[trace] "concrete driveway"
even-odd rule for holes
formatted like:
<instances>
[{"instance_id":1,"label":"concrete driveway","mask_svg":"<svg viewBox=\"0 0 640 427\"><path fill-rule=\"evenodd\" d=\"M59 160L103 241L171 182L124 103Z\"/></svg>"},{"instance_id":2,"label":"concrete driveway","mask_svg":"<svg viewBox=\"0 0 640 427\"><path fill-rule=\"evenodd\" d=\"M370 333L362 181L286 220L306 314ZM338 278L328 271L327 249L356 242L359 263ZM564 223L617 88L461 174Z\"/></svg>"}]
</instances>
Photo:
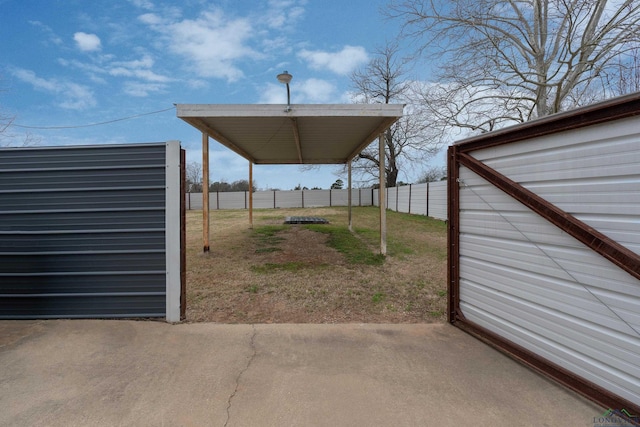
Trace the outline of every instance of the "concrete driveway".
<instances>
[{"instance_id":1,"label":"concrete driveway","mask_svg":"<svg viewBox=\"0 0 640 427\"><path fill-rule=\"evenodd\" d=\"M356 324L326 325L271 325L169 324L148 321L51 320L47 321L0 321L0 426L397 426L594 426L594 418L605 410L549 381L452 326L445 324L396 325Z\"/></svg>"}]
</instances>

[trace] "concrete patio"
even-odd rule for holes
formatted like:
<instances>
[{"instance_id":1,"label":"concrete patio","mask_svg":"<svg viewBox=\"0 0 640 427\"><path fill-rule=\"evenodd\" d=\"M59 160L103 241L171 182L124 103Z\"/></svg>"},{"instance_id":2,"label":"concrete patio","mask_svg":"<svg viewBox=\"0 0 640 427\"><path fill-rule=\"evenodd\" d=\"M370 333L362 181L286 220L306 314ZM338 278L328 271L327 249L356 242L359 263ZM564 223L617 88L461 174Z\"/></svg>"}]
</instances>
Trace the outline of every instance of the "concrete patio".
<instances>
[{"instance_id":1,"label":"concrete patio","mask_svg":"<svg viewBox=\"0 0 640 427\"><path fill-rule=\"evenodd\" d=\"M0 321L0 426L384 426L590 426L604 410L521 365L447 323L390 325L371 324L279 325L169 324L152 321L45 320L41 321Z\"/></svg>"}]
</instances>

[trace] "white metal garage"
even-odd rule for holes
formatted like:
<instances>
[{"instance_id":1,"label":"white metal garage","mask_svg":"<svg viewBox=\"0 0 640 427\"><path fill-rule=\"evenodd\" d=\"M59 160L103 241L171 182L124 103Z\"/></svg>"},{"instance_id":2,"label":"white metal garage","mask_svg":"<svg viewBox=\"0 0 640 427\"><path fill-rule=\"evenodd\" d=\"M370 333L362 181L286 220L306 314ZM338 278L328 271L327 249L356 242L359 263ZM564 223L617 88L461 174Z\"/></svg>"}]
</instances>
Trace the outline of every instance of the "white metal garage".
<instances>
[{"instance_id":1,"label":"white metal garage","mask_svg":"<svg viewBox=\"0 0 640 427\"><path fill-rule=\"evenodd\" d=\"M463 141L449 148L449 246L450 321L609 408L640 414L640 93Z\"/></svg>"}]
</instances>

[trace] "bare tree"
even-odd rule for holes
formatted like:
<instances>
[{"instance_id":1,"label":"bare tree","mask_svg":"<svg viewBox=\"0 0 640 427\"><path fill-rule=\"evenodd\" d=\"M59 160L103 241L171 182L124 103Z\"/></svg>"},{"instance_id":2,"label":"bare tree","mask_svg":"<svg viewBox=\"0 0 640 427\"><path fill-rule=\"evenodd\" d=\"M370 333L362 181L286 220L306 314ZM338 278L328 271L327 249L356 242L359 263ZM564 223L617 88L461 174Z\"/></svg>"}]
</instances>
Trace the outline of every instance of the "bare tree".
<instances>
[{"instance_id":1,"label":"bare tree","mask_svg":"<svg viewBox=\"0 0 640 427\"><path fill-rule=\"evenodd\" d=\"M39 138L35 137L31 133L17 134L11 132L10 128L14 125L15 117L6 115L3 115L0 111L0 147L13 147L17 146L24 147L36 145L40 142Z\"/></svg>"},{"instance_id":2,"label":"bare tree","mask_svg":"<svg viewBox=\"0 0 640 427\"><path fill-rule=\"evenodd\" d=\"M589 103L607 96L597 85L602 75L613 70L617 58L635 46L640 36L640 3L636 0L458 0L453 2L429 0L392 0L387 13L403 22L403 36L417 42L420 54L435 54L441 64L438 75L439 84L430 87L425 96L442 119L450 126L460 126L475 130L487 131L510 122L520 122Z\"/></svg>"},{"instance_id":3,"label":"bare tree","mask_svg":"<svg viewBox=\"0 0 640 427\"><path fill-rule=\"evenodd\" d=\"M192 161L186 163L186 169L187 192L202 192L202 166L199 162Z\"/></svg>"},{"instance_id":4,"label":"bare tree","mask_svg":"<svg viewBox=\"0 0 640 427\"><path fill-rule=\"evenodd\" d=\"M430 166L423 172L418 182L419 183L435 182L440 181L445 178L446 178L447 174L447 166Z\"/></svg>"},{"instance_id":5,"label":"bare tree","mask_svg":"<svg viewBox=\"0 0 640 427\"><path fill-rule=\"evenodd\" d=\"M603 81L603 85L610 90L612 96L622 95L636 92L640 92L640 48L636 47L617 59L613 72L604 76Z\"/></svg>"},{"instance_id":6,"label":"bare tree","mask_svg":"<svg viewBox=\"0 0 640 427\"><path fill-rule=\"evenodd\" d=\"M424 162L437 153L442 145L440 138L434 134L429 118L425 116L425 109L410 98L413 93L413 82L407 79L406 70L407 60L399 58L399 49L397 44L391 43L376 51L376 55L365 68L354 72L351 79L355 89L354 96L357 102L370 103L407 103L403 117L384 133L385 157L385 182L388 187L396 186L399 173L417 162ZM379 176L379 151L376 144L372 144L355 158L353 164L354 172L371 181Z\"/></svg>"},{"instance_id":7,"label":"bare tree","mask_svg":"<svg viewBox=\"0 0 640 427\"><path fill-rule=\"evenodd\" d=\"M11 127L21 127L15 124L15 116L7 114L0 109L0 147L10 147L19 146L23 147L36 145L41 141L36 137L27 131L23 134L19 134L11 132Z\"/></svg>"}]
</instances>

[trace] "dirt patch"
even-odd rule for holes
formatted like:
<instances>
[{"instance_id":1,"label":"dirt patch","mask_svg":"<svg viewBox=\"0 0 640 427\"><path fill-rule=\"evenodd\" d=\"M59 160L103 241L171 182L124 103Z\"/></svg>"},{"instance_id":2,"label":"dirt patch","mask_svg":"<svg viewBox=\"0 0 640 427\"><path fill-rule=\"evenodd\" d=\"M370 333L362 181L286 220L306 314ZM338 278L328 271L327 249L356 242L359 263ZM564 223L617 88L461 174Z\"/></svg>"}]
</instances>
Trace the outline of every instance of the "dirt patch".
<instances>
[{"instance_id":1,"label":"dirt patch","mask_svg":"<svg viewBox=\"0 0 640 427\"><path fill-rule=\"evenodd\" d=\"M288 228L277 233L277 237L281 238L282 240L274 251L260 250L259 246L254 249L255 255L252 261L257 264L272 263L302 263L310 265L337 265L345 263L344 256L336 250L327 245L328 235L303 228L298 225L290 225Z\"/></svg>"}]
</instances>

